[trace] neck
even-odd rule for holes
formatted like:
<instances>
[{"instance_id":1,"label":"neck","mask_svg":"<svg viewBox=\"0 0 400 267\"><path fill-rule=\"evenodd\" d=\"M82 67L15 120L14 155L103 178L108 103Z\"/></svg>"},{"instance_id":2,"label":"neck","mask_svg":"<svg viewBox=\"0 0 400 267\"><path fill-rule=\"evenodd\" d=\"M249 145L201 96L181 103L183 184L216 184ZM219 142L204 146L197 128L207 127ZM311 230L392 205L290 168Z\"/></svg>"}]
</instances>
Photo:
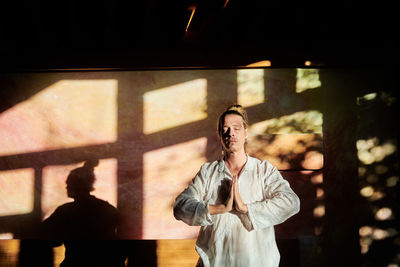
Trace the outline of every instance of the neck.
<instances>
[{"instance_id":1,"label":"neck","mask_svg":"<svg viewBox=\"0 0 400 267\"><path fill-rule=\"evenodd\" d=\"M243 166L247 161L247 156L245 152L244 151L238 152L229 152L225 151L225 155L224 159L228 166L232 167L233 168L243 167Z\"/></svg>"}]
</instances>

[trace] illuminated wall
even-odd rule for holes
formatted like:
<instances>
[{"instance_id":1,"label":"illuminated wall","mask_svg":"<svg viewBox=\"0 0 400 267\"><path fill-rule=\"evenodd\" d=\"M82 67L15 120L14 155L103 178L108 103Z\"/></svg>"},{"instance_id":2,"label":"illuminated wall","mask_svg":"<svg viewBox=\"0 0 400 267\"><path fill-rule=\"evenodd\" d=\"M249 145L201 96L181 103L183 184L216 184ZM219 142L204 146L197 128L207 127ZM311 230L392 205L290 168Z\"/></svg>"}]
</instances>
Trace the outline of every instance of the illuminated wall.
<instances>
[{"instance_id":1,"label":"illuminated wall","mask_svg":"<svg viewBox=\"0 0 400 267\"><path fill-rule=\"evenodd\" d=\"M125 239L153 239L196 238L198 230L174 219L172 212L172 206L177 195L185 188L204 162L219 159L221 150L215 134L216 118L228 104L239 103L249 112L250 121L248 154L262 159L266 159L279 168L306 205L299 216L277 230L278 235L292 237L300 233L314 234L319 225L314 218L323 216L322 207L315 200L323 197L323 190L318 186L322 181L323 156L322 147L322 132L323 116L319 108L319 99L310 97L321 85L316 69L241 69L229 70L140 71L31 73L2 76L2 84L11 92L10 105L2 109L0 115L0 230L3 238L20 238L24 236L24 229L39 218L43 219L49 216L58 206L71 200L66 196L65 181L69 171L83 164L84 159L99 158L101 162L95 170L97 178L93 194L117 207L123 216L121 232Z\"/></svg>"},{"instance_id":2,"label":"illuminated wall","mask_svg":"<svg viewBox=\"0 0 400 267\"><path fill-rule=\"evenodd\" d=\"M399 266L400 262L400 256L399 252L400 242L400 232L398 220L399 213L398 196L399 192L398 155L398 133L396 133L396 126L387 119L388 114L398 114L394 106L397 101L396 96L385 90L379 91L372 90L368 93L357 97L358 116L365 122L359 129L356 143L358 163L358 174L360 189L360 194L362 198L360 209L363 215L360 219L359 234L359 240L363 262L367 262L372 265L395 266Z\"/></svg>"},{"instance_id":3,"label":"illuminated wall","mask_svg":"<svg viewBox=\"0 0 400 267\"><path fill-rule=\"evenodd\" d=\"M187 185L204 162L219 159L221 155L220 145L216 137L216 119L228 104L239 103L247 109L250 121L247 151L250 155L269 161L278 168L301 199L301 210L298 214L276 228L277 239L297 240L299 247L299 262L305 266L326 266L334 262L338 266L362 263L368 265L378 261L393 266L399 265L398 188L398 129L394 119L398 105L393 90L394 86L384 71L371 70L301 69L257 69L132 71L55 72L0 74L0 239L8 239L29 237L34 226L49 215L61 204L72 201L66 194L65 181L69 172L88 159L99 159L100 165L94 170L97 178L93 194L117 207L123 217L119 231L123 239L157 239L156 250L159 266L170 264L177 250L186 255L191 265L197 260L192 246L199 230L174 219L172 209L175 198ZM15 257L15 243L11 242L10 250ZM6 243L0 243L7 252ZM182 239L178 243L170 239Z\"/></svg>"}]
</instances>

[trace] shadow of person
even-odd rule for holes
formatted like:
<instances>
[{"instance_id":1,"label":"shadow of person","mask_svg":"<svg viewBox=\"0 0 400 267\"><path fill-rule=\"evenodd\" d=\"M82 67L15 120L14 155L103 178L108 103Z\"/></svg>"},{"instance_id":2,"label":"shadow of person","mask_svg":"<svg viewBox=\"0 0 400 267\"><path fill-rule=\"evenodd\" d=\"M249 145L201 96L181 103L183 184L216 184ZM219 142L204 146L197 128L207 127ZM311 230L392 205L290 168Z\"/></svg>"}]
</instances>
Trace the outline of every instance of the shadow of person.
<instances>
[{"instance_id":1,"label":"shadow of person","mask_svg":"<svg viewBox=\"0 0 400 267\"><path fill-rule=\"evenodd\" d=\"M124 266L124 258L117 240L118 210L109 203L90 194L90 192L94 190L93 185L95 181L94 167L98 165L98 160L93 161L86 161L83 167L77 168L71 171L67 178L66 183L68 197L73 198L74 201L59 206L47 219L42 222L41 227L42 238L51 240L51 246L58 246L64 243L65 249L65 258L61 264L60 267L81 266Z\"/></svg>"}]
</instances>

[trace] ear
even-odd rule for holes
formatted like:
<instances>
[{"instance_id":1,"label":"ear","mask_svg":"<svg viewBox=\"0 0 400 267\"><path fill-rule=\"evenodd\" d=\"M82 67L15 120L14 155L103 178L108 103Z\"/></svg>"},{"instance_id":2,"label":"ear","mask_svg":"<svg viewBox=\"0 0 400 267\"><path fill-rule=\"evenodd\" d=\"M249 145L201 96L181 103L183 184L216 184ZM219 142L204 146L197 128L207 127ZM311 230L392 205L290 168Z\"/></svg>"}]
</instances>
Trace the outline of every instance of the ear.
<instances>
[{"instance_id":1,"label":"ear","mask_svg":"<svg viewBox=\"0 0 400 267\"><path fill-rule=\"evenodd\" d=\"M245 128L245 137L247 140L248 136L248 128Z\"/></svg>"}]
</instances>

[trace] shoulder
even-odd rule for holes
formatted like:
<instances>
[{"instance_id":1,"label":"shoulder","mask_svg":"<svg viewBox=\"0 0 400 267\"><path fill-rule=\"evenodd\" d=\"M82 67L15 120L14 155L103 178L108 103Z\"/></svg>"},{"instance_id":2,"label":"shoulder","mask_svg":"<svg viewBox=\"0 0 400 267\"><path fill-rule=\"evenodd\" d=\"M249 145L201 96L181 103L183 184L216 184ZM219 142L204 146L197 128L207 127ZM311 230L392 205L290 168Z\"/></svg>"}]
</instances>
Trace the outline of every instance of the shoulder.
<instances>
[{"instance_id":1,"label":"shoulder","mask_svg":"<svg viewBox=\"0 0 400 267\"><path fill-rule=\"evenodd\" d=\"M249 156L248 155L248 160L250 164L251 168L255 169L256 170L260 173L270 174L271 173L277 170L275 166L272 165L269 161L265 160L261 160L257 158Z\"/></svg>"},{"instance_id":2,"label":"shoulder","mask_svg":"<svg viewBox=\"0 0 400 267\"><path fill-rule=\"evenodd\" d=\"M219 169L221 166L221 160L214 160L216 161L208 162L204 163L200 168L200 172L205 173L203 174L213 172L215 170Z\"/></svg>"}]
</instances>

